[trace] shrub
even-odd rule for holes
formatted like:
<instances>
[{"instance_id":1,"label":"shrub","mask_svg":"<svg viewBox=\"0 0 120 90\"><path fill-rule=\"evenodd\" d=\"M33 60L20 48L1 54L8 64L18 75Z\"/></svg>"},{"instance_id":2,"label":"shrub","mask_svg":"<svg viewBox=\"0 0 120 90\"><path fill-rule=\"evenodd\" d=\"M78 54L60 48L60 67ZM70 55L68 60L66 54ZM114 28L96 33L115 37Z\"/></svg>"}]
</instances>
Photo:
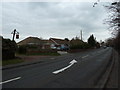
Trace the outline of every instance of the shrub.
<instances>
[{"instance_id":1,"label":"shrub","mask_svg":"<svg viewBox=\"0 0 120 90\"><path fill-rule=\"evenodd\" d=\"M15 41L11 41L10 39L6 39L2 38L2 60L6 60L15 58L15 52L17 49L17 45Z\"/></svg>"},{"instance_id":2,"label":"shrub","mask_svg":"<svg viewBox=\"0 0 120 90\"><path fill-rule=\"evenodd\" d=\"M70 47L70 49L86 49L90 48L90 45L87 43L83 42L83 43L72 44Z\"/></svg>"},{"instance_id":3,"label":"shrub","mask_svg":"<svg viewBox=\"0 0 120 90\"><path fill-rule=\"evenodd\" d=\"M27 46L26 45L22 45L21 47L20 45L17 52L20 54L26 54L27 50Z\"/></svg>"}]
</instances>

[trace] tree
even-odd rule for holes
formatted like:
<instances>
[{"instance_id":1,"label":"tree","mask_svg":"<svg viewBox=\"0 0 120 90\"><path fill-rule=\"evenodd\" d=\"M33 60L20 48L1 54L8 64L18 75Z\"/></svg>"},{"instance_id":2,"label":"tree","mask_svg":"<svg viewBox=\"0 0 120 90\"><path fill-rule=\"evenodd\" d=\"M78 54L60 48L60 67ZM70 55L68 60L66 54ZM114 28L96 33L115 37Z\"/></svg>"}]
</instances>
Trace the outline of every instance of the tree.
<instances>
[{"instance_id":1,"label":"tree","mask_svg":"<svg viewBox=\"0 0 120 90\"><path fill-rule=\"evenodd\" d=\"M96 42L96 48L100 48L100 43L98 42Z\"/></svg>"},{"instance_id":2,"label":"tree","mask_svg":"<svg viewBox=\"0 0 120 90\"><path fill-rule=\"evenodd\" d=\"M113 40L115 39L111 38L109 38L105 40L106 46L113 46Z\"/></svg>"},{"instance_id":3,"label":"tree","mask_svg":"<svg viewBox=\"0 0 120 90\"><path fill-rule=\"evenodd\" d=\"M113 34L115 39L113 40L114 46L115 49L118 50L119 54L120 52L120 0L119 1L111 3L111 5L107 6L106 6L110 12L110 16L111 14L110 18L107 19L109 20L105 21L109 24L110 28L111 30L112 28L112 34Z\"/></svg>"},{"instance_id":4,"label":"tree","mask_svg":"<svg viewBox=\"0 0 120 90\"><path fill-rule=\"evenodd\" d=\"M63 40L70 41L68 40L70 39L66 38Z\"/></svg>"},{"instance_id":5,"label":"tree","mask_svg":"<svg viewBox=\"0 0 120 90\"><path fill-rule=\"evenodd\" d=\"M84 42L77 37L73 38L70 42L70 49L88 49L90 47L88 43Z\"/></svg>"},{"instance_id":6,"label":"tree","mask_svg":"<svg viewBox=\"0 0 120 90\"><path fill-rule=\"evenodd\" d=\"M95 47L96 43L96 41L93 35L93 33L88 39L88 43L91 47Z\"/></svg>"},{"instance_id":7,"label":"tree","mask_svg":"<svg viewBox=\"0 0 120 90\"><path fill-rule=\"evenodd\" d=\"M2 36L2 60L12 59L15 58L15 52L17 49L17 45L15 41L14 40L12 41L9 39L4 39Z\"/></svg>"}]
</instances>

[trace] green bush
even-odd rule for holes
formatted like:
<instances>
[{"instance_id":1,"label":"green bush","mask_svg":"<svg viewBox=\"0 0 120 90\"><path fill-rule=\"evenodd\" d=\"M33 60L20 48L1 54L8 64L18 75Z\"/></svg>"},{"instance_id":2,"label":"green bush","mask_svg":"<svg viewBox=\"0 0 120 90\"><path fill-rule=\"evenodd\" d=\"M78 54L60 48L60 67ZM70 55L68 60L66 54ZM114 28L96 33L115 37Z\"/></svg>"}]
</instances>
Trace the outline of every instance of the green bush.
<instances>
[{"instance_id":1,"label":"green bush","mask_svg":"<svg viewBox=\"0 0 120 90\"><path fill-rule=\"evenodd\" d=\"M17 52L20 54L26 54L27 50L27 46L26 45L22 45L21 47L20 45Z\"/></svg>"},{"instance_id":2,"label":"green bush","mask_svg":"<svg viewBox=\"0 0 120 90\"><path fill-rule=\"evenodd\" d=\"M89 44L84 42L84 43L72 44L70 47L70 49L86 49L90 48L90 45Z\"/></svg>"},{"instance_id":3,"label":"green bush","mask_svg":"<svg viewBox=\"0 0 120 90\"><path fill-rule=\"evenodd\" d=\"M27 54L28 50L37 50L38 48L38 46L36 45L20 45L22 46L18 46L18 48L17 53L22 54Z\"/></svg>"},{"instance_id":4,"label":"green bush","mask_svg":"<svg viewBox=\"0 0 120 90\"><path fill-rule=\"evenodd\" d=\"M6 60L15 58L15 52L17 49L17 45L15 41L11 41L10 39L6 39L2 38L2 60Z\"/></svg>"},{"instance_id":5,"label":"green bush","mask_svg":"<svg viewBox=\"0 0 120 90\"><path fill-rule=\"evenodd\" d=\"M39 47L36 45L26 45L27 48L32 49L37 49Z\"/></svg>"},{"instance_id":6,"label":"green bush","mask_svg":"<svg viewBox=\"0 0 120 90\"><path fill-rule=\"evenodd\" d=\"M83 49L87 49L91 47L90 46L88 43L83 43L82 45Z\"/></svg>"}]
</instances>

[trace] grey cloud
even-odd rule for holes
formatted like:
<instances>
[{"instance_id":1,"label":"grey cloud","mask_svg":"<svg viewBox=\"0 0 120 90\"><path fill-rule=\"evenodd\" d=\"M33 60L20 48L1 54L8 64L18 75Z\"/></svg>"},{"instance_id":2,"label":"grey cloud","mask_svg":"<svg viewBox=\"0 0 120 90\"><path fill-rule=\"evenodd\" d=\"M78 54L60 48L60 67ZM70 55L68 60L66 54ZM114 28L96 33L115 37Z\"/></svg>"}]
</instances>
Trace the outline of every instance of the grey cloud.
<instances>
[{"instance_id":1,"label":"grey cloud","mask_svg":"<svg viewBox=\"0 0 120 90\"><path fill-rule=\"evenodd\" d=\"M90 32L96 33L96 31L105 30L106 26L103 25L102 22L106 14L104 10L101 6L99 6L95 8L92 7L92 3L67 3L45 2L33 3L35 2L25 2L23 3L4 3L3 8L3 35L6 36L8 35L7 31L12 29L17 28L21 34L21 35L26 36L24 35L28 36L30 35L37 36L45 38L51 37L69 37L71 38L76 36L77 34L79 37L79 33L80 29L83 29L85 35L85 39L92 33ZM102 35L101 36L102 38ZM23 40L23 37L22 38ZM99 38L100 40L100 37Z\"/></svg>"}]
</instances>

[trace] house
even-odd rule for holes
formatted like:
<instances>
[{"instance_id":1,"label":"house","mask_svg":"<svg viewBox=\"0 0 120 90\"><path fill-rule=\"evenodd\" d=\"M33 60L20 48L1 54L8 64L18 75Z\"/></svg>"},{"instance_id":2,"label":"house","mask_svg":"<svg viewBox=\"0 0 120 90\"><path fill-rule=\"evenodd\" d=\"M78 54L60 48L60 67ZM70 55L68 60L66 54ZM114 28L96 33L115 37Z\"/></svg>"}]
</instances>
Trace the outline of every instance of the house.
<instances>
[{"instance_id":1,"label":"house","mask_svg":"<svg viewBox=\"0 0 120 90\"><path fill-rule=\"evenodd\" d=\"M18 46L23 45L35 45L39 47L38 49L50 49L61 50L65 50L69 49L69 41L67 40L55 38L45 39L42 40L36 37L29 37L17 43Z\"/></svg>"},{"instance_id":2,"label":"house","mask_svg":"<svg viewBox=\"0 0 120 90\"><path fill-rule=\"evenodd\" d=\"M40 50L42 48L43 42L42 40L37 37L29 37L17 43L18 46L25 45L29 45L29 46L33 45L38 47Z\"/></svg>"},{"instance_id":3,"label":"house","mask_svg":"<svg viewBox=\"0 0 120 90\"><path fill-rule=\"evenodd\" d=\"M49 41L53 43L51 43L51 48L53 49L64 50L68 50L69 48L69 41L62 39L54 38L50 38Z\"/></svg>"},{"instance_id":4,"label":"house","mask_svg":"<svg viewBox=\"0 0 120 90\"><path fill-rule=\"evenodd\" d=\"M42 49L51 49L51 45L52 41L51 43L50 41L46 39L45 41L45 39L41 41L43 41L43 44Z\"/></svg>"},{"instance_id":5,"label":"house","mask_svg":"<svg viewBox=\"0 0 120 90\"><path fill-rule=\"evenodd\" d=\"M69 41L62 39L55 38L51 38L48 40L42 40L44 43L42 49L48 49L61 50L65 50L69 49Z\"/></svg>"},{"instance_id":6,"label":"house","mask_svg":"<svg viewBox=\"0 0 120 90\"><path fill-rule=\"evenodd\" d=\"M31 45L36 44L34 45L39 45L43 43L42 40L36 37L29 37L17 43L17 45Z\"/></svg>"}]
</instances>

